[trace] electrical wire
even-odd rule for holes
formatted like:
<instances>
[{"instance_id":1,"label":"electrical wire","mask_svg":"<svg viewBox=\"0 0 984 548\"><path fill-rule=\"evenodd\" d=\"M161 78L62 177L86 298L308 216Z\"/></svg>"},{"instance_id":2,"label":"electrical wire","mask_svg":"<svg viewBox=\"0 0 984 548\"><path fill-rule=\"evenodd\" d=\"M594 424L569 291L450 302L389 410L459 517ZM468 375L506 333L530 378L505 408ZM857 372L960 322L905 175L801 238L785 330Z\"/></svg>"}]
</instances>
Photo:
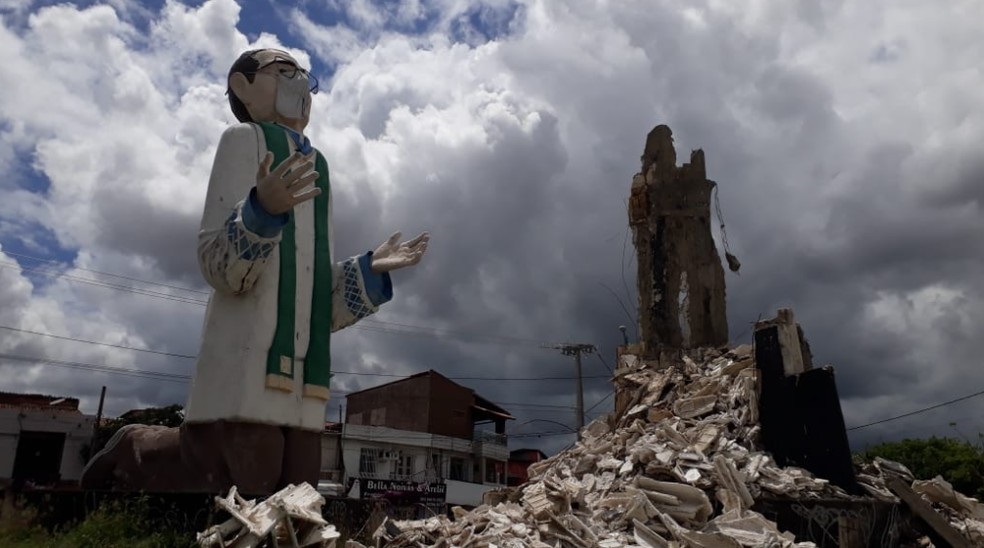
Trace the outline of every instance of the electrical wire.
<instances>
[{"instance_id":1,"label":"electrical wire","mask_svg":"<svg viewBox=\"0 0 984 548\"><path fill-rule=\"evenodd\" d=\"M96 280L92 280L57 272L49 272L38 269L25 269L17 265L4 261L0 261L0 268L30 273L51 274L55 276L79 283L105 288L118 290L165 300L203 306L207 305L207 301L202 301L194 298L177 296L157 291L136 288L135 287L109 283Z\"/></svg>"},{"instance_id":2,"label":"electrical wire","mask_svg":"<svg viewBox=\"0 0 984 548\"><path fill-rule=\"evenodd\" d=\"M94 364L82 362L66 361L16 355L5 353L0 353L0 359L50 365L54 366L123 375L136 377L149 378L171 382L178 382L185 383L191 381L191 376L180 374L129 368L118 367Z\"/></svg>"},{"instance_id":3,"label":"electrical wire","mask_svg":"<svg viewBox=\"0 0 984 548\"><path fill-rule=\"evenodd\" d=\"M395 322L389 322L367 317L350 329L381 333L416 336L426 336L441 339L456 339L460 342L503 345L515 348L519 346L542 348L545 343L536 340L510 336L479 334L427 326L420 326ZM0 268L14 270L24 273L35 273L49 275L70 281L170 301L207 307L208 301L200 299L118 284L71 275L50 267L41 267L25 268L14 262L0 260ZM104 274L138 282L172 288L179 287L152 281L95 271Z\"/></svg>"},{"instance_id":4,"label":"electrical wire","mask_svg":"<svg viewBox=\"0 0 984 548\"><path fill-rule=\"evenodd\" d=\"M858 426L847 428L848 431L858 430L872 426L916 415L966 400L984 395L984 390L978 392L957 398L944 402L905 413Z\"/></svg>"},{"instance_id":5,"label":"electrical wire","mask_svg":"<svg viewBox=\"0 0 984 548\"><path fill-rule=\"evenodd\" d=\"M40 266L25 268L15 261L0 261L0 268L53 276L76 282L177 302L206 306L208 301L141 288L71 275L54 268L64 263L5 250L4 255L53 265L46 267ZM363 322L371 325L357 325L352 328L383 333L411 335L427 335L439 338L456 338L495 344L523 344L543 347L542 343L534 340L508 336L493 336L369 319ZM188 382L192 377L186 375L86 363L35 358L2 353L0 358L66 367L71 367L101 372L179 382ZM193 360L195 356L88 340L0 325L1 329L58 339ZM864 424L847 428L849 432L913 416L983 395L984 390L909 412ZM179 286L102 271L73 266L74 270L203 295L210 295L209 291ZM448 377L454 380L508 381L528 381L571 380L573 377ZM335 371L334 374L404 378L409 376L391 374ZM584 412L589 412L612 396L612 392ZM595 353L611 374L611 368L599 353ZM607 378L606 376L585 376L586 379ZM525 405L515 402L507 405ZM565 406L552 406L560 409Z\"/></svg>"},{"instance_id":6,"label":"electrical wire","mask_svg":"<svg viewBox=\"0 0 984 548\"><path fill-rule=\"evenodd\" d=\"M15 261L0 261L0 267L19 271L59 277L71 281L168 300L206 306L208 301L141 288L67 274L60 269L65 264L59 261L3 250L4 255L41 263L45 265L25 268ZM415 335L428 334L439 337L455 336L464 338L481 339L491 342L543 346L541 341L511 336L494 336L371 319L367 319L362 323L377 324L373 326L357 325L365 330L395 334L406 334ZM191 375L184 375L87 363L34 358L7 354L0 354L4 359L78 368L116 374L173 380L184 382L191 379ZM185 359L194 359L198 356L89 340L0 325L1 329L50 338ZM139 283L209 296L210 291L186 287L72 265L73 270ZM534 377L528 378L458 377L454 380L522 380L526 381L543 380L569 380L573 377ZM575 407L517 402L495 402L500 405L563 410L571 410ZM399 375L336 371L333 373L372 376L403 377ZM611 371L603 357L597 354L602 363ZM587 376L586 378L605 378L600 376Z\"/></svg>"},{"instance_id":7,"label":"electrical wire","mask_svg":"<svg viewBox=\"0 0 984 548\"><path fill-rule=\"evenodd\" d=\"M610 375L614 376L614 373L612 369L608 364L607 362L601 354L600 352L594 352L594 356L595 355L599 358L606 369L610 374Z\"/></svg>"},{"instance_id":8,"label":"electrical wire","mask_svg":"<svg viewBox=\"0 0 984 548\"><path fill-rule=\"evenodd\" d=\"M209 291L179 286L164 283L155 281L151 281L133 277L80 267L72 265L73 270L84 271L106 276L153 285L205 295L210 295ZM16 253L4 250L3 254L39 262L60 266L64 264L55 260L41 258L19 253Z\"/></svg>"},{"instance_id":9,"label":"electrical wire","mask_svg":"<svg viewBox=\"0 0 984 548\"><path fill-rule=\"evenodd\" d=\"M615 394L614 390L607 395L603 398L587 409L586 409L584 413L587 414L604 402L613 396Z\"/></svg>"},{"instance_id":10,"label":"electrical wire","mask_svg":"<svg viewBox=\"0 0 984 548\"><path fill-rule=\"evenodd\" d=\"M20 356L0 353L0 358L4 358L22 361L34 361L40 363L50 363L75 364L87 368L102 368L112 371L144 372L154 375L173 375L168 373L137 369L130 369L79 362L60 362L43 358ZM499 381L522 381L527 382L536 381L570 380L574 377L446 377L451 380L476 380ZM331 373L337 375L369 376L406 379L415 375L403 375L382 373L357 372L336 370ZM190 375L183 375L182 379L191 380ZM597 378L608 378L602 376Z\"/></svg>"},{"instance_id":11,"label":"electrical wire","mask_svg":"<svg viewBox=\"0 0 984 548\"><path fill-rule=\"evenodd\" d=\"M385 321L374 319L364 320L372 323L397 328L405 328L420 331L430 331L439 334L447 332L463 336L472 336L487 339L492 339L505 342L541 345L542 341L512 336L491 336L485 334L446 330L439 328ZM74 281L99 285L104 287L126 291L134 290L142 293L146 291L157 296L175 297L181 299L187 298L164 293L83 278L66 274L52 267L47 270L37 267L29 270L33 272L48 273ZM158 286L210 296L212 292L179 286L102 271L73 266L73 269L145 284ZM63 263L57 261L35 257L29 255L3 251L5 255L61 266ZM20 267L19 263L8 261L0 261L1 264L11 265L11 268ZM193 300L194 304L207 305L207 301Z\"/></svg>"},{"instance_id":12,"label":"electrical wire","mask_svg":"<svg viewBox=\"0 0 984 548\"><path fill-rule=\"evenodd\" d=\"M408 434L366 434L360 433L351 435L355 439L370 442L374 442L390 440L406 440L414 437L414 434L424 437L429 437L431 434L423 432L413 432ZM535 437L544 437L556 435L575 435L577 432L569 431L549 431L531 432L515 434L502 434L506 439L517 439Z\"/></svg>"},{"instance_id":13,"label":"electrical wire","mask_svg":"<svg viewBox=\"0 0 984 548\"><path fill-rule=\"evenodd\" d=\"M575 380L577 377L563 376L523 377L482 377L460 376L446 377L452 380L499 381L540 381L563 380ZM340 374L360 376L388 377L401 378L408 378L413 375L404 375L385 373L353 372L351 371L332 371L333 374ZM608 379L609 377L605 375L597 376L582 376L583 379Z\"/></svg>"},{"instance_id":14,"label":"electrical wire","mask_svg":"<svg viewBox=\"0 0 984 548\"><path fill-rule=\"evenodd\" d=\"M101 342L47 333L29 330L0 325L0 329L12 331L56 339L114 348L142 352L186 359L194 359L198 356L183 354L166 352L156 350L139 348L116 344Z\"/></svg>"}]
</instances>

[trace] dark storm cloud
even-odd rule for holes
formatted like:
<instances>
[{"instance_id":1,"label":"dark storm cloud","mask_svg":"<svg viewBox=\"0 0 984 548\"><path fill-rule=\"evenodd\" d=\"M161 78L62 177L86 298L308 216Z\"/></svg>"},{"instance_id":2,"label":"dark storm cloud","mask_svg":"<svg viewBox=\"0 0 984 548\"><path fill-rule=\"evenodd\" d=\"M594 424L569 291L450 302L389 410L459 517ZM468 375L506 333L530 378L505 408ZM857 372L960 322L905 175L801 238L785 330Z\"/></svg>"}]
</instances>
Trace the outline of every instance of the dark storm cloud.
<instances>
[{"instance_id":1,"label":"dark storm cloud","mask_svg":"<svg viewBox=\"0 0 984 548\"><path fill-rule=\"evenodd\" d=\"M877 35L867 41L847 31L840 3L805 2L762 9L753 23L742 14L704 10L688 15L666 5L573 3L563 10L532 4L513 11L519 19L497 30L495 46L414 42L403 46L385 32L336 67L331 94L311 129L338 140L314 143L331 155L337 256L363 253L400 229L407 238L427 229L434 238L423 264L394 274L396 297L378 316L333 336L334 368L344 372L409 374L433 368L450 377L565 377L551 382L460 381L495 401L573 406L573 359L537 345L564 341L594 343L612 367L621 323L636 333L622 306L636 314L634 248L626 239L625 201L648 131L659 122L672 126L681 162L697 147L705 150L709 178L717 180L731 248L743 261L741 276L727 274L729 325L734 342L751 341L751 324L782 306L793 306L820 363L834 363L849 424L858 424L946 400L984 384L976 358L984 301L979 284L984 166L976 152L983 131L969 113L937 127L898 132L893 119L920 114L917 100L896 112L851 85L864 75L832 74L825 62L840 51L835 48L799 55L795 45L847 42L851 55L883 72L903 64L918 82L937 70L912 61L918 46ZM199 215L161 207L147 198L106 188L96 193L97 245L123 257L151 259L146 277L201 284L193 251ZM137 301L105 302L105 317L140 334L150 347L195 353L203 309L194 305ZM185 386L120 377L109 392L120 412L139 402L182 403ZM556 431L550 420L573 425L572 410L513 406L516 432ZM972 402L903 422L912 431L947 433L946 419L973 415ZM51 371L47 390L96 393L107 378ZM339 393L388 382L391 378L338 374L332 384ZM856 443L904 434L906 429L893 423L851 434ZM611 393L606 378L584 381L588 406ZM518 445L560 449L571 436L516 439ZM171 371L189 371L189 362L133 358L131 362ZM608 375L599 357L584 357L587 376ZM96 353L85 357L123 365L131 361ZM383 321L417 325L409 334ZM140 171L123 155L116 164ZM344 131L357 131L361 140L347 140ZM611 409L611 398L595 410Z\"/></svg>"}]
</instances>

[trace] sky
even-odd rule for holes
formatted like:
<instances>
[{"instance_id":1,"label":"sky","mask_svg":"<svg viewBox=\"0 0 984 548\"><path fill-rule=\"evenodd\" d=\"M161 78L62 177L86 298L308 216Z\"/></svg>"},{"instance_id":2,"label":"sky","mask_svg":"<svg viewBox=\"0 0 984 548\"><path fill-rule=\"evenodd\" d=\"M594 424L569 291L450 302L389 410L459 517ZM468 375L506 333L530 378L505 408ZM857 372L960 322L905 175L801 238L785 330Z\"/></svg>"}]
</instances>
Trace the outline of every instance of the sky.
<instances>
[{"instance_id":1,"label":"sky","mask_svg":"<svg viewBox=\"0 0 984 548\"><path fill-rule=\"evenodd\" d=\"M984 214L984 71L983 3L972 0L939 3L892 0L701 1L485 0L346 1L62 2L0 0L0 48L6 52L0 117L0 390L79 397L83 412L95 413L101 386L107 386L106 413L185 402L209 289L198 272L196 238L212 157L223 129L235 122L224 96L227 68L242 50L257 47L287 48L322 81L307 133L332 165L337 257L364 253L396 230L433 235L422 264L394 274L395 296L378 314L333 336L333 397L327 415L336 418L346 393L433 368L513 412L510 445L556 451L574 441L574 359L548 347L563 342L595 344L600 352L583 358L588 418L611 411L609 372L624 324L636 339L635 253L627 229L626 202L647 132L659 123L671 126L680 160L703 148L709 177L716 181L730 245L743 264L740 275L727 274L728 315L732 344L751 342L753 323L791 306L810 341L817 364L833 364L851 441L855 447L907 437L950 436L978 443L984 428L984 397L973 397L898 420L860 427L984 391L978 344L984 334Z\"/></svg>"}]
</instances>

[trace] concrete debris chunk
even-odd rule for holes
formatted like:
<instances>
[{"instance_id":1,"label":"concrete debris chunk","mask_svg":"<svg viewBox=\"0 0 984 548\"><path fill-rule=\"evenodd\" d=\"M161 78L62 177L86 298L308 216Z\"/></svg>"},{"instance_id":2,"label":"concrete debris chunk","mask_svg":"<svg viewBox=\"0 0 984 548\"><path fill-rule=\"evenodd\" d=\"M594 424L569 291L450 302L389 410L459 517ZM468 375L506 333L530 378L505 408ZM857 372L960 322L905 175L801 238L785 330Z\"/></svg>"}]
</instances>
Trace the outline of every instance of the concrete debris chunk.
<instances>
[{"instance_id":1,"label":"concrete debris chunk","mask_svg":"<svg viewBox=\"0 0 984 548\"><path fill-rule=\"evenodd\" d=\"M696 525L703 525L706 521L712 510L709 499L703 490L681 483L659 481L644 476L640 476L636 478L636 486L647 495L658 509L678 520L685 520Z\"/></svg>"},{"instance_id":2,"label":"concrete debris chunk","mask_svg":"<svg viewBox=\"0 0 984 548\"><path fill-rule=\"evenodd\" d=\"M780 532L773 522L756 512L748 510L726 512L710 522L706 530L719 533L733 540L740 546L796 546L801 547L814 546L813 542L803 542L797 543L791 534Z\"/></svg>"},{"instance_id":3,"label":"concrete debris chunk","mask_svg":"<svg viewBox=\"0 0 984 548\"><path fill-rule=\"evenodd\" d=\"M727 490L738 495L739 501L743 508L749 508L754 504L754 500L744 482L744 480L731 461L719 454L714 457L714 462L718 483Z\"/></svg>"},{"instance_id":4,"label":"concrete debris chunk","mask_svg":"<svg viewBox=\"0 0 984 548\"><path fill-rule=\"evenodd\" d=\"M547 495L546 488L544 483L535 483L525 489L522 501L534 518L541 521L547 519L551 513L557 510L554 504Z\"/></svg>"},{"instance_id":5,"label":"concrete debris chunk","mask_svg":"<svg viewBox=\"0 0 984 548\"><path fill-rule=\"evenodd\" d=\"M931 480L915 480L912 485L912 490L920 494L932 503L946 504L952 509L966 516L977 520L984 521L984 505L974 499L961 494L953 489L952 485L939 476Z\"/></svg>"},{"instance_id":6,"label":"concrete debris chunk","mask_svg":"<svg viewBox=\"0 0 984 548\"><path fill-rule=\"evenodd\" d=\"M984 546L984 505L975 499L964 495L954 490L951 484L938 476L931 480L914 480L910 489L932 504L933 508L949 521L950 525L972 541L975 546Z\"/></svg>"},{"instance_id":7,"label":"concrete debris chunk","mask_svg":"<svg viewBox=\"0 0 984 548\"><path fill-rule=\"evenodd\" d=\"M761 497L794 501L859 500L829 482L797 467L780 467L761 445L758 411L758 374L750 345L727 350L693 349L670 364L662 354L657 362L624 352L617 361L615 413L592 422L581 431L581 440L568 450L529 466L529 482L504 500L520 501L483 506L470 511L453 508L454 520L439 516L428 520L389 522L376 531L377 545L395 547L551 547L730 548L760 546L811 548L816 544L798 539L752 508ZM984 506L935 481L917 484L914 489L972 543L984 546ZM886 483L891 478L913 479L904 466L880 459L861 468L856 478L868 495L860 500L900 501Z\"/></svg>"},{"instance_id":8,"label":"concrete debris chunk","mask_svg":"<svg viewBox=\"0 0 984 548\"><path fill-rule=\"evenodd\" d=\"M335 528L324 520L320 512L325 500L308 482L297 485L290 485L261 502L242 499L236 487L232 487L226 497L215 497L216 507L233 516L224 523L210 527L197 535L198 545L204 548L234 546L238 548L254 548L270 546L287 546L295 548L314 546L325 548L333 548L340 535Z\"/></svg>"},{"instance_id":9,"label":"concrete debris chunk","mask_svg":"<svg viewBox=\"0 0 984 548\"><path fill-rule=\"evenodd\" d=\"M677 401L673 406L673 410L678 418L688 419L704 415L711 412L714 408L717 398L713 395L703 395Z\"/></svg>"},{"instance_id":10,"label":"concrete debris chunk","mask_svg":"<svg viewBox=\"0 0 984 548\"><path fill-rule=\"evenodd\" d=\"M669 543L667 540L638 520L633 520L634 536L634 540L640 545L647 548L669 548Z\"/></svg>"}]
</instances>

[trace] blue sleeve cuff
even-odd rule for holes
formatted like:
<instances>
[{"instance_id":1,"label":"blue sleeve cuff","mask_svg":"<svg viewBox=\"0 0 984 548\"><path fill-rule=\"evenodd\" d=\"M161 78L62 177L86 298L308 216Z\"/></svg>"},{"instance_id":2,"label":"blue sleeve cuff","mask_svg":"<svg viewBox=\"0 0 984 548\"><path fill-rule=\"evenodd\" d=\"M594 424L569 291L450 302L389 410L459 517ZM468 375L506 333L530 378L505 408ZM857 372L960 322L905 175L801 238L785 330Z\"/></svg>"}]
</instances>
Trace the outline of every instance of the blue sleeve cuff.
<instances>
[{"instance_id":1,"label":"blue sleeve cuff","mask_svg":"<svg viewBox=\"0 0 984 548\"><path fill-rule=\"evenodd\" d=\"M259 204L255 186L250 193L242 208L242 220L247 230L263 238L271 238L278 235L289 219L289 214L285 213L277 215L273 215L269 213Z\"/></svg>"},{"instance_id":2,"label":"blue sleeve cuff","mask_svg":"<svg viewBox=\"0 0 984 548\"><path fill-rule=\"evenodd\" d=\"M391 300L393 295L392 281L389 273L376 273L371 270L371 264L372 250L366 254L359 257L358 261L364 282L365 289L368 296L373 305L377 307Z\"/></svg>"}]
</instances>

